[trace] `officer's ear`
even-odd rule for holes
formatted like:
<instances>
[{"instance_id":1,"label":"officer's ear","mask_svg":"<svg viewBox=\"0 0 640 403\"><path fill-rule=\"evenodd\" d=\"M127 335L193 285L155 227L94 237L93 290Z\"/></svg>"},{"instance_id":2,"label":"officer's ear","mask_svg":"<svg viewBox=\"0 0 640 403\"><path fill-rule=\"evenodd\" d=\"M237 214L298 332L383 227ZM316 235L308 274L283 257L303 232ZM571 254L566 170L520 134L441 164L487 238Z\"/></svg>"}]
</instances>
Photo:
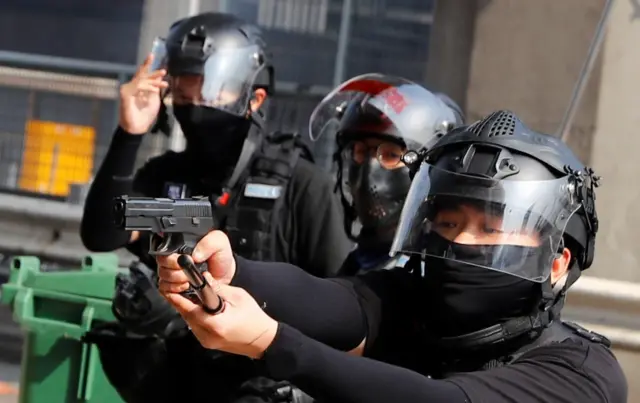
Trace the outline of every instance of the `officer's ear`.
<instances>
[{"instance_id":1,"label":"officer's ear","mask_svg":"<svg viewBox=\"0 0 640 403\"><path fill-rule=\"evenodd\" d=\"M565 247L557 253L555 258L552 264L551 277L551 284L554 284L565 275L568 271L572 256L571 251Z\"/></svg>"},{"instance_id":2,"label":"officer's ear","mask_svg":"<svg viewBox=\"0 0 640 403\"><path fill-rule=\"evenodd\" d=\"M266 90L262 88L259 88L254 91L251 101L250 99L250 108L252 112L254 112L258 110L263 104L266 99L267 95L267 94Z\"/></svg>"}]
</instances>

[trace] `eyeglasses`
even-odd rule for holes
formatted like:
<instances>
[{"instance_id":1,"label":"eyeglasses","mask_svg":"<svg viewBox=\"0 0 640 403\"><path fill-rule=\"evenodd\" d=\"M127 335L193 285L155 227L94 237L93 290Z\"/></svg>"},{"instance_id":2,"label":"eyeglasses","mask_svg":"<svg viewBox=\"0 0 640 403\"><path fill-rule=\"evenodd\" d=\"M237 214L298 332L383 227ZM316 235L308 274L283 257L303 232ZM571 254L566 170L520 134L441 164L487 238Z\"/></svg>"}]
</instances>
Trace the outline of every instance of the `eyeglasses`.
<instances>
[{"instance_id":1,"label":"eyeglasses","mask_svg":"<svg viewBox=\"0 0 640 403\"><path fill-rule=\"evenodd\" d=\"M405 152L404 147L394 143L388 142L384 142L374 146L369 145L361 141L353 141L346 147L345 151L349 154L348 156L355 164L360 165L364 163L370 159L375 157L378 162L386 169L394 169L402 163L402 158Z\"/></svg>"}]
</instances>

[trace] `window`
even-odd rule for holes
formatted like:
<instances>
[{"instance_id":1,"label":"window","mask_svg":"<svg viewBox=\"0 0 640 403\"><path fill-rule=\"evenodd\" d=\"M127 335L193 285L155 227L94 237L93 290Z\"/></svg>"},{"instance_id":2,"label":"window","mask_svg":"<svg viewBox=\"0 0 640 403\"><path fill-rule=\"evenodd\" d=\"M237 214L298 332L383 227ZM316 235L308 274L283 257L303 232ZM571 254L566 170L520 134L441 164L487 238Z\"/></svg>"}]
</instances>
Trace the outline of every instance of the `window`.
<instances>
[{"instance_id":1,"label":"window","mask_svg":"<svg viewBox=\"0 0 640 403\"><path fill-rule=\"evenodd\" d=\"M264 27L304 33L321 34L325 32L327 25L327 16L329 0L259 0L258 15L258 24Z\"/></svg>"}]
</instances>

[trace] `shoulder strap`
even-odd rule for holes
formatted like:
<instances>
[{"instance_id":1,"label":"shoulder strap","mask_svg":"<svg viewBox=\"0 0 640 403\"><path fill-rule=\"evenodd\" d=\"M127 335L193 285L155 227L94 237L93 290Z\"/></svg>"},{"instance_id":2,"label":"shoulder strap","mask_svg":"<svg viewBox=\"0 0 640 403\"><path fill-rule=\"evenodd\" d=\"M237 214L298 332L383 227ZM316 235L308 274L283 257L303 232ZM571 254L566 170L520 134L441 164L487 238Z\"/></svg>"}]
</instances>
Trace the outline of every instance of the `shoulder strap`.
<instances>
[{"instance_id":1,"label":"shoulder strap","mask_svg":"<svg viewBox=\"0 0 640 403\"><path fill-rule=\"evenodd\" d=\"M250 128L237 163L230 177L226 184L225 189L227 191L233 190L241 177L245 172L254 157L254 154L261 144L261 127L259 123L253 122Z\"/></svg>"},{"instance_id":2,"label":"shoulder strap","mask_svg":"<svg viewBox=\"0 0 640 403\"><path fill-rule=\"evenodd\" d=\"M266 176L274 176L288 180L291 176L301 154L301 150L291 137L288 142L287 139L277 138L270 136L267 139L253 166L254 170L261 174L266 174Z\"/></svg>"},{"instance_id":3,"label":"shoulder strap","mask_svg":"<svg viewBox=\"0 0 640 403\"><path fill-rule=\"evenodd\" d=\"M574 335L588 340L595 343L601 344L607 347L607 348L611 347L611 341L605 336L595 332L589 330L581 326L574 322L566 321L561 321L562 325L572 331Z\"/></svg>"},{"instance_id":4,"label":"shoulder strap","mask_svg":"<svg viewBox=\"0 0 640 403\"><path fill-rule=\"evenodd\" d=\"M586 329L576 323L567 321L556 321L550 326L536 339L531 343L524 346L513 354L508 362L513 362L527 352L541 346L564 341L573 338L582 338L608 347L612 346L610 340L604 336Z\"/></svg>"},{"instance_id":5,"label":"shoulder strap","mask_svg":"<svg viewBox=\"0 0 640 403\"><path fill-rule=\"evenodd\" d=\"M273 144L278 144L287 143L291 142L293 145L301 150L301 156L305 159L315 164L315 160L312 152L308 145L304 142L298 132L286 133L277 131L270 134L269 139Z\"/></svg>"}]
</instances>

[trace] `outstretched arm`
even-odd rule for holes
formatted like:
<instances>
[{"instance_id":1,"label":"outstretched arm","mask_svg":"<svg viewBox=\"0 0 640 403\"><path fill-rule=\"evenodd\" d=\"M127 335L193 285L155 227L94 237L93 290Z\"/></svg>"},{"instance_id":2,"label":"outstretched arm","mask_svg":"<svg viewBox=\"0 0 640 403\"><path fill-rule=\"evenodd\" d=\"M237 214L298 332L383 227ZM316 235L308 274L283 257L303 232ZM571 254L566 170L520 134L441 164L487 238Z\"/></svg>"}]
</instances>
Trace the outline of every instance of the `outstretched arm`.
<instances>
[{"instance_id":1,"label":"outstretched arm","mask_svg":"<svg viewBox=\"0 0 640 403\"><path fill-rule=\"evenodd\" d=\"M357 347L366 336L367 328L365 315L356 292L351 282L336 280L323 279L310 275L300 268L289 264L251 261L236 256L238 270L230 284L247 290L264 309L268 315L292 326L309 336L340 350L348 351Z\"/></svg>"},{"instance_id":2,"label":"outstretched arm","mask_svg":"<svg viewBox=\"0 0 640 403\"><path fill-rule=\"evenodd\" d=\"M464 392L456 384L446 381L433 380L410 370L362 357L358 357L336 350L306 336L288 325L280 324L275 338L263 357L270 376L276 379L286 379L294 384L316 399L322 401L338 401L346 403L385 403L392 402L415 403L457 403L469 402Z\"/></svg>"},{"instance_id":3,"label":"outstretched arm","mask_svg":"<svg viewBox=\"0 0 640 403\"><path fill-rule=\"evenodd\" d=\"M351 282L334 279L323 279L312 276L296 266L280 263L250 261L233 255L227 236L219 231L214 231L201 240L194 252L193 257L196 262L207 262L211 274L216 281L222 284L228 284L246 289L271 317L295 327L308 336L341 350L352 350L361 344L367 333L367 321L359 296ZM169 257L158 258L160 289L164 294L184 292L189 286L187 278L177 263L177 254Z\"/></svg>"}]
</instances>

